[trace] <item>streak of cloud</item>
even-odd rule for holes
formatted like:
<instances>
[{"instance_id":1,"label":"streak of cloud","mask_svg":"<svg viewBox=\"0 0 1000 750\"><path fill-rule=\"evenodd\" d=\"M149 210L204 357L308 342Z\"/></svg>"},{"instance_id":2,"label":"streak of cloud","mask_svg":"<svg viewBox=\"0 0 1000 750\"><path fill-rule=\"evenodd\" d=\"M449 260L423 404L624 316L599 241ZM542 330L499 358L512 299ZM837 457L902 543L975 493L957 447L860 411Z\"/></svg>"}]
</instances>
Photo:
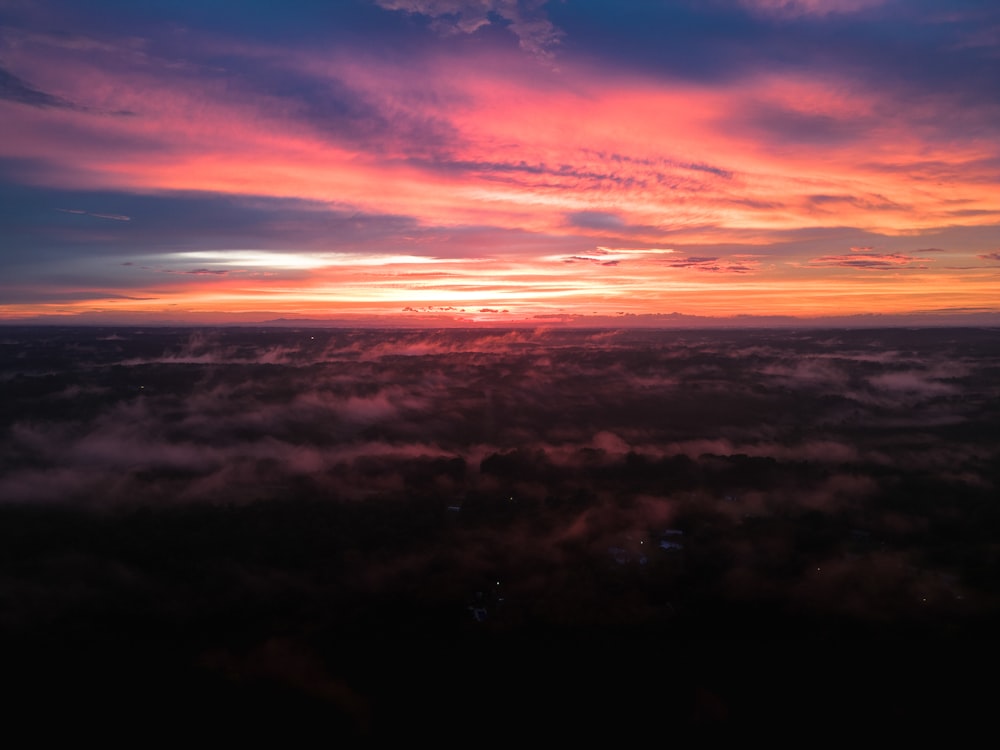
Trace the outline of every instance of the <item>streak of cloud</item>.
<instances>
[{"instance_id":1,"label":"streak of cloud","mask_svg":"<svg viewBox=\"0 0 1000 750\"><path fill-rule=\"evenodd\" d=\"M817 266L838 266L848 268L879 270L906 268L923 268L924 259L897 253L877 253L860 251L847 255L840 255L822 256L811 260L809 264Z\"/></svg>"},{"instance_id":2,"label":"streak of cloud","mask_svg":"<svg viewBox=\"0 0 1000 750\"><path fill-rule=\"evenodd\" d=\"M380 7L391 10L423 15L434 19L434 27L444 33L460 33L471 34L497 21L508 27L517 38L521 48L529 53L543 57L551 56L553 47L558 44L562 32L549 21L544 12L545 0L374 0Z\"/></svg>"}]
</instances>

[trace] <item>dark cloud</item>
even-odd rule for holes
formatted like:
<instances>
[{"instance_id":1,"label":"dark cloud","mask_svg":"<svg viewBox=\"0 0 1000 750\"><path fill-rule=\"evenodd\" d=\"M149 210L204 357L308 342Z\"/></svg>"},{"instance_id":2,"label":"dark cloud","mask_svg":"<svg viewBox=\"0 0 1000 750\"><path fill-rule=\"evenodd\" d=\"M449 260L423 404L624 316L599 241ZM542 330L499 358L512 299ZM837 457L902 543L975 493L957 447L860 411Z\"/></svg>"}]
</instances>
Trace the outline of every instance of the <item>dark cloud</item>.
<instances>
[{"instance_id":1,"label":"dark cloud","mask_svg":"<svg viewBox=\"0 0 1000 750\"><path fill-rule=\"evenodd\" d=\"M839 205L847 205L866 210L908 210L908 206L902 205L881 195L860 196L840 195L827 195L815 194L807 197L808 201L815 206L820 207L829 205L835 211Z\"/></svg>"},{"instance_id":2,"label":"dark cloud","mask_svg":"<svg viewBox=\"0 0 1000 750\"><path fill-rule=\"evenodd\" d=\"M55 210L66 213L84 216L91 216L97 218L119 221L130 221L132 217L118 214L109 214L95 213L79 209L71 209L59 208Z\"/></svg>"},{"instance_id":3,"label":"dark cloud","mask_svg":"<svg viewBox=\"0 0 1000 750\"><path fill-rule=\"evenodd\" d=\"M625 228L625 221L617 214L611 212L599 211L578 211L567 215L567 221L571 226L589 229L608 230L606 229L619 230Z\"/></svg>"},{"instance_id":4,"label":"dark cloud","mask_svg":"<svg viewBox=\"0 0 1000 750\"><path fill-rule=\"evenodd\" d=\"M132 112L123 110L113 111L106 111L86 106L39 89L0 66L0 99L6 100L44 109L48 108L63 109L96 114L103 114L121 116L133 116Z\"/></svg>"},{"instance_id":5,"label":"dark cloud","mask_svg":"<svg viewBox=\"0 0 1000 750\"><path fill-rule=\"evenodd\" d=\"M432 28L446 35L461 34L472 34L497 22L514 34L521 49L540 57L549 57L562 36L562 32L549 21L545 13L546 0L373 0L377 5L388 10L422 15L433 19Z\"/></svg>"},{"instance_id":6,"label":"dark cloud","mask_svg":"<svg viewBox=\"0 0 1000 750\"><path fill-rule=\"evenodd\" d=\"M32 86L27 82L4 69L0 67L0 98L40 108L60 108L82 110L79 106L65 99L45 92Z\"/></svg>"},{"instance_id":7,"label":"dark cloud","mask_svg":"<svg viewBox=\"0 0 1000 750\"><path fill-rule=\"evenodd\" d=\"M209 269L201 268L192 270L178 272L189 275L226 275L230 272L225 269Z\"/></svg>"},{"instance_id":8,"label":"dark cloud","mask_svg":"<svg viewBox=\"0 0 1000 750\"><path fill-rule=\"evenodd\" d=\"M584 262L604 266L616 266L620 264L621 260L603 260L599 257L574 256L570 256L563 259L563 263L571 263ZM599 256L604 253L595 252L594 254Z\"/></svg>"},{"instance_id":9,"label":"dark cloud","mask_svg":"<svg viewBox=\"0 0 1000 750\"><path fill-rule=\"evenodd\" d=\"M741 119L750 127L758 130L769 139L774 138L790 144L835 145L846 143L866 137L867 124L856 116L835 117L830 115L798 111L762 103L757 103L750 106L743 114Z\"/></svg>"},{"instance_id":10,"label":"dark cloud","mask_svg":"<svg viewBox=\"0 0 1000 750\"><path fill-rule=\"evenodd\" d=\"M867 252L871 248L858 248L855 252L845 255L832 255L815 258L810 261L810 265L817 266L836 266L861 269L876 270L923 268L923 259L898 253L883 253Z\"/></svg>"},{"instance_id":11,"label":"dark cloud","mask_svg":"<svg viewBox=\"0 0 1000 750\"><path fill-rule=\"evenodd\" d=\"M434 155L433 159L415 157L407 158L407 162L436 173L473 175L477 178L506 184L553 188L588 185L611 187L632 187L655 183L669 185L676 189L696 190L703 186L701 182L680 174L678 170L692 170L727 176L723 171L708 167L697 167L665 161L631 160L616 155L596 154L599 159L608 159L613 166L621 162L641 164L645 173L641 176L627 172L620 172L615 168L604 170L583 169L567 164L528 163L523 160L509 162L493 161L472 161L452 159L443 151ZM539 177L548 178L543 182L539 182Z\"/></svg>"},{"instance_id":12,"label":"dark cloud","mask_svg":"<svg viewBox=\"0 0 1000 750\"><path fill-rule=\"evenodd\" d=\"M459 135L444 113L453 102L441 99L444 95L416 89L395 91L357 87L332 75L311 74L279 61L250 57L233 58L222 62L226 70L209 75L224 78L227 90L243 92L257 98L263 108L279 110L283 116L292 115L340 144L393 155L397 158L444 160L459 144Z\"/></svg>"},{"instance_id":13,"label":"dark cloud","mask_svg":"<svg viewBox=\"0 0 1000 750\"><path fill-rule=\"evenodd\" d=\"M738 261L734 261L712 256L692 256L681 258L670 258L660 262L664 265L676 268L690 268L706 272L729 273L747 273L754 270L754 264Z\"/></svg>"},{"instance_id":14,"label":"dark cloud","mask_svg":"<svg viewBox=\"0 0 1000 750\"><path fill-rule=\"evenodd\" d=\"M976 257L986 260L991 260L1000 261L1000 251L994 251L996 252L991 252L980 254Z\"/></svg>"},{"instance_id":15,"label":"dark cloud","mask_svg":"<svg viewBox=\"0 0 1000 750\"><path fill-rule=\"evenodd\" d=\"M732 171L708 164L696 163L687 163L679 165L688 169L696 171L707 172L714 175L728 179L732 178L734 173Z\"/></svg>"},{"instance_id":16,"label":"dark cloud","mask_svg":"<svg viewBox=\"0 0 1000 750\"><path fill-rule=\"evenodd\" d=\"M711 264L719 260L717 257L687 257L689 258L679 259L676 261L667 261L668 264L673 265L688 265Z\"/></svg>"}]
</instances>

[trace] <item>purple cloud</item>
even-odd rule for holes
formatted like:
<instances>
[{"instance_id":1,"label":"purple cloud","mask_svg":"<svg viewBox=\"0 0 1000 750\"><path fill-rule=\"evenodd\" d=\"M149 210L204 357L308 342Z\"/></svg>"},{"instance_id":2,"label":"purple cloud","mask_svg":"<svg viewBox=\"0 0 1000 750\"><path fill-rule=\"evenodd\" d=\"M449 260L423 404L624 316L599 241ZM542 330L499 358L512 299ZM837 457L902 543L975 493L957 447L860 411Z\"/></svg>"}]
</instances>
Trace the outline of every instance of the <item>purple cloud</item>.
<instances>
[{"instance_id":1,"label":"purple cloud","mask_svg":"<svg viewBox=\"0 0 1000 750\"><path fill-rule=\"evenodd\" d=\"M897 253L879 253L869 252L872 248L852 248L851 254L821 256L811 260L809 266L834 266L872 270L882 270L908 268L926 268L921 263L922 259Z\"/></svg>"}]
</instances>

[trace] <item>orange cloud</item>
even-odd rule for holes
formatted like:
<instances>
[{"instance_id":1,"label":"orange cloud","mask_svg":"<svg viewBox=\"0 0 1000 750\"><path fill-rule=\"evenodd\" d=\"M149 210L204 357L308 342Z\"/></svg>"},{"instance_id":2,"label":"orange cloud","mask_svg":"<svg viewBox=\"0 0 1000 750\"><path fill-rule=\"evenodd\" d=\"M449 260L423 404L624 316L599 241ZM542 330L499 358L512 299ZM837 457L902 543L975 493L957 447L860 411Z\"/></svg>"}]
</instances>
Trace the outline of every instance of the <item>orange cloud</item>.
<instances>
[{"instance_id":1,"label":"orange cloud","mask_svg":"<svg viewBox=\"0 0 1000 750\"><path fill-rule=\"evenodd\" d=\"M997 282L988 276L944 276L907 251L832 253L789 244L788 235L838 226L884 238L905 238L957 225L974 228L1000 223L1000 183L993 179L1000 148L988 134L956 141L926 114L939 103L884 99L884 92L836 78L772 73L714 86L614 73L564 61L558 68L493 51L460 61L446 56L427 58L407 69L382 59L284 53L279 64L292 73L334 80L380 127L338 130L278 96L233 91L221 77L194 76L152 64L122 70L82 64L64 77L66 99L92 101L108 111L132 111L131 117L101 117L74 108L42 109L1 101L0 155L53 165L34 179L85 189L219 193L309 199L342 211L408 217L420 238L394 237L381 248L350 246L334 233L308 248L291 248L267 256L262 248L227 248L225 264L192 255L185 267L170 266L178 284L150 283L156 302L204 309L387 310L440 304L535 313L570 310L794 311L836 309L846 301L868 311L872 303L854 301L870 289L836 281L835 269L920 271L929 284L919 291L885 282L883 304L886 310L924 304L933 290L964 304L993 291ZM60 62L32 58L43 84ZM436 252L431 232L449 233L448 253ZM26 64L28 52L14 50L10 65ZM810 2L805 9L837 6Z\"/></svg>"}]
</instances>

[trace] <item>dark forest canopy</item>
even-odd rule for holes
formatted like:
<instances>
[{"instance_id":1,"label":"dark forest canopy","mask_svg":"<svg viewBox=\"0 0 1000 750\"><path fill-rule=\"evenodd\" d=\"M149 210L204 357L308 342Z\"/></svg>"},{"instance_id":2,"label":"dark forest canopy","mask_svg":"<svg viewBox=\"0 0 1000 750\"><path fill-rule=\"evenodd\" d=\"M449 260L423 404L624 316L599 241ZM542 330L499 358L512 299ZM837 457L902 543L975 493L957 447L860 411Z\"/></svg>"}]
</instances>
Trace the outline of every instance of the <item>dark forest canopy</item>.
<instances>
[{"instance_id":1,"label":"dark forest canopy","mask_svg":"<svg viewBox=\"0 0 1000 750\"><path fill-rule=\"evenodd\" d=\"M103 653L149 665L191 689L229 696L234 711L254 690L308 713L293 695L329 707L315 668L376 692L347 644L422 641L475 644L597 642L664 644L745 641L886 644L908 639L937 644L994 637L1000 609L995 541L1000 533L1000 337L994 329L762 330L434 330L8 327L0 330L0 578L0 634L24 653L60 654L78 666ZM350 725L358 717L336 700L335 714Z\"/></svg>"}]
</instances>

